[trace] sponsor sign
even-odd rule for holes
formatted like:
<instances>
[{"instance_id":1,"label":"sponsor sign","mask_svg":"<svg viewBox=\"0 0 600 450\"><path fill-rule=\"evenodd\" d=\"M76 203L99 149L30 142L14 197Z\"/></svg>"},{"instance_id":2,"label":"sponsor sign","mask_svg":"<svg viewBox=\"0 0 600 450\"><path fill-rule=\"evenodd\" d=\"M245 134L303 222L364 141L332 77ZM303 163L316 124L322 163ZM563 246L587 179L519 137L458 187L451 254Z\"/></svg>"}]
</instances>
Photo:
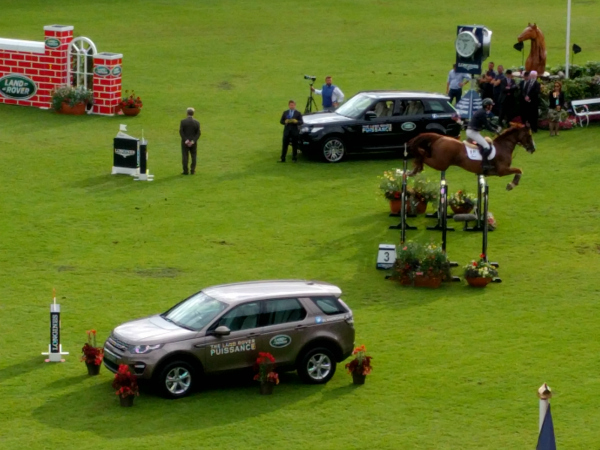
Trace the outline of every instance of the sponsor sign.
<instances>
[{"instance_id":1,"label":"sponsor sign","mask_svg":"<svg viewBox=\"0 0 600 450\"><path fill-rule=\"evenodd\" d=\"M365 133L372 133L391 132L392 130L392 124L375 124L373 125L363 125L362 128L362 132Z\"/></svg>"},{"instance_id":2,"label":"sponsor sign","mask_svg":"<svg viewBox=\"0 0 600 450\"><path fill-rule=\"evenodd\" d=\"M56 312L50 312L50 353L60 353L60 313Z\"/></svg>"},{"instance_id":3,"label":"sponsor sign","mask_svg":"<svg viewBox=\"0 0 600 450\"><path fill-rule=\"evenodd\" d=\"M406 122L401 125L402 130L407 131L411 131L415 129L417 125L412 122Z\"/></svg>"},{"instance_id":4,"label":"sponsor sign","mask_svg":"<svg viewBox=\"0 0 600 450\"><path fill-rule=\"evenodd\" d=\"M134 156L137 152L134 150L119 149L115 149L115 154L119 155L125 158L126 158L130 156Z\"/></svg>"},{"instance_id":5,"label":"sponsor sign","mask_svg":"<svg viewBox=\"0 0 600 450\"><path fill-rule=\"evenodd\" d=\"M37 85L29 78L23 75L8 74L0 78L0 94L4 97L12 99L21 100L29 99L34 96L37 90Z\"/></svg>"},{"instance_id":6,"label":"sponsor sign","mask_svg":"<svg viewBox=\"0 0 600 450\"><path fill-rule=\"evenodd\" d=\"M282 348L288 346L292 341L291 337L287 335L278 335L273 337L270 341L270 346L273 347L278 348Z\"/></svg>"},{"instance_id":7,"label":"sponsor sign","mask_svg":"<svg viewBox=\"0 0 600 450\"><path fill-rule=\"evenodd\" d=\"M102 77L110 75L111 72L109 68L105 66L97 66L95 67L94 68L94 73L97 75Z\"/></svg>"},{"instance_id":8,"label":"sponsor sign","mask_svg":"<svg viewBox=\"0 0 600 450\"><path fill-rule=\"evenodd\" d=\"M256 349L255 339L247 339L245 340L231 341L223 343L214 344L210 345L210 356L216 356L236 353L239 352L252 351Z\"/></svg>"},{"instance_id":9,"label":"sponsor sign","mask_svg":"<svg viewBox=\"0 0 600 450\"><path fill-rule=\"evenodd\" d=\"M45 46L51 48L56 48L60 47L62 43L61 42L59 39L55 38L49 38L45 40Z\"/></svg>"},{"instance_id":10,"label":"sponsor sign","mask_svg":"<svg viewBox=\"0 0 600 450\"><path fill-rule=\"evenodd\" d=\"M113 67L111 72L113 76L117 76L121 75L122 71L122 70L121 66L116 66L114 67Z\"/></svg>"}]
</instances>

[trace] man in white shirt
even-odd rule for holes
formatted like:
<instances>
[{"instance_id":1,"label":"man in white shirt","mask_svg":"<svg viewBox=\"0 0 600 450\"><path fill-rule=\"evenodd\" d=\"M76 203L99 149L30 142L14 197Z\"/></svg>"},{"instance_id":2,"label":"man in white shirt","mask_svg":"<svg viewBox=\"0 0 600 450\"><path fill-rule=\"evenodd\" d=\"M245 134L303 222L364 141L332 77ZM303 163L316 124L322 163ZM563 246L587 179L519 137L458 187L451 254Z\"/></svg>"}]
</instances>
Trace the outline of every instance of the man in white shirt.
<instances>
[{"instance_id":1,"label":"man in white shirt","mask_svg":"<svg viewBox=\"0 0 600 450\"><path fill-rule=\"evenodd\" d=\"M321 90L316 89L311 85L311 90L317 94L322 96L322 105L324 111L333 111L342 103L344 99L344 95L342 91L336 86L332 84L332 77L328 75L325 79L325 83Z\"/></svg>"}]
</instances>

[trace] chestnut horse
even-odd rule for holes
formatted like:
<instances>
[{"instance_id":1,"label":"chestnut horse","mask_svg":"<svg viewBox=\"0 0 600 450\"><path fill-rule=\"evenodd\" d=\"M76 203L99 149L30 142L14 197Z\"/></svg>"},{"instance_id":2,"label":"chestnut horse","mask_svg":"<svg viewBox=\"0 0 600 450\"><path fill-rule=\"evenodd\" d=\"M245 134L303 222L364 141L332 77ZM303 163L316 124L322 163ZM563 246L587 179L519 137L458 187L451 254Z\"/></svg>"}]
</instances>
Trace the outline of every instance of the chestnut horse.
<instances>
[{"instance_id":1,"label":"chestnut horse","mask_svg":"<svg viewBox=\"0 0 600 450\"><path fill-rule=\"evenodd\" d=\"M525 64L525 70L529 71L534 70L541 76L544 74L546 66L546 57L547 55L544 35L534 22L533 26L530 22L525 29L518 37L518 42L522 42L526 40L531 40L531 50Z\"/></svg>"},{"instance_id":2,"label":"chestnut horse","mask_svg":"<svg viewBox=\"0 0 600 450\"><path fill-rule=\"evenodd\" d=\"M412 139L408 144L409 151L414 157L414 168L406 174L412 176L422 171L425 164L439 171L445 171L450 166L457 166L475 174L494 175L499 177L514 174L512 182L507 185L507 190L511 190L518 185L523 172L518 168L511 168L512 154L517 144L524 146L529 153L535 152L535 146L530 128L520 124L512 124L511 128L507 129L494 139L493 144L496 149L496 156L491 162L495 168L486 173L482 172L481 161L469 159L464 143L454 138L448 137L433 133L423 133Z\"/></svg>"}]
</instances>

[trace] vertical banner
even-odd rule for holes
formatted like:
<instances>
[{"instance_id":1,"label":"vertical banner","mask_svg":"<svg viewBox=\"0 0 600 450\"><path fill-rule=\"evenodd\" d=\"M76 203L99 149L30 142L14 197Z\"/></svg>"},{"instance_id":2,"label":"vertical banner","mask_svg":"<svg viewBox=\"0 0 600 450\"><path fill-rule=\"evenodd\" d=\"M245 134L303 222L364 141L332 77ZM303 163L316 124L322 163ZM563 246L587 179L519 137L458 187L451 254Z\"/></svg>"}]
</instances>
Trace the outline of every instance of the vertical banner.
<instances>
[{"instance_id":1,"label":"vertical banner","mask_svg":"<svg viewBox=\"0 0 600 450\"><path fill-rule=\"evenodd\" d=\"M50 321L50 353L60 353L60 304L51 304Z\"/></svg>"}]
</instances>

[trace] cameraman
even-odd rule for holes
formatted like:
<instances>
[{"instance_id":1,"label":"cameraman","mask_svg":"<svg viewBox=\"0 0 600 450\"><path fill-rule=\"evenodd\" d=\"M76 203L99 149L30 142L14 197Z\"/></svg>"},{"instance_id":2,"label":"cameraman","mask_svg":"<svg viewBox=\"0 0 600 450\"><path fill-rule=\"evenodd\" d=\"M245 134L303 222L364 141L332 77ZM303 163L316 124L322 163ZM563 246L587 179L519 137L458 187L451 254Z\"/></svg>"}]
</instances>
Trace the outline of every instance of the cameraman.
<instances>
[{"instance_id":1,"label":"cameraman","mask_svg":"<svg viewBox=\"0 0 600 450\"><path fill-rule=\"evenodd\" d=\"M326 84L324 84L321 90L316 89L311 85L311 90L317 94L322 96L322 105L324 111L333 111L342 103L344 99L344 95L342 91L336 86L332 84L332 77L328 75L325 79Z\"/></svg>"}]
</instances>

